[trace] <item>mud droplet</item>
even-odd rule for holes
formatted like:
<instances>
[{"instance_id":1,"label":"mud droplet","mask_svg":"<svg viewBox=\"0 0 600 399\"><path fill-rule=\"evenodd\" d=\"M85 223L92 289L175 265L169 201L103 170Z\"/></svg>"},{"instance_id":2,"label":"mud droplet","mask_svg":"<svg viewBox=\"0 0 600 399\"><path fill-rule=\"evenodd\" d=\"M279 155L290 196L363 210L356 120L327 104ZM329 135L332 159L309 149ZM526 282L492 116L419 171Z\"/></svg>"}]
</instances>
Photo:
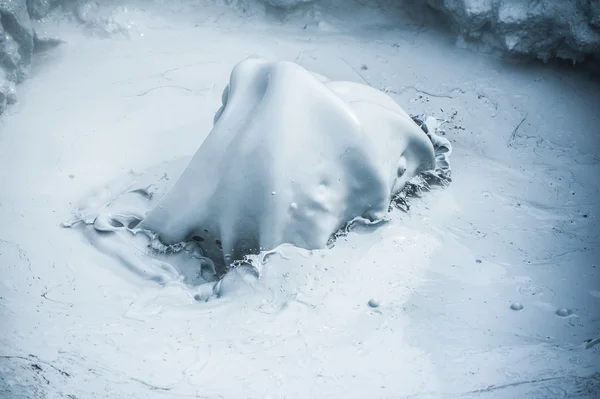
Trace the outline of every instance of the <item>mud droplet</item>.
<instances>
[{"instance_id":1,"label":"mud droplet","mask_svg":"<svg viewBox=\"0 0 600 399\"><path fill-rule=\"evenodd\" d=\"M73 174L69 174L68 176L70 179L74 179L75 176Z\"/></svg>"},{"instance_id":2,"label":"mud droplet","mask_svg":"<svg viewBox=\"0 0 600 399\"><path fill-rule=\"evenodd\" d=\"M561 317L567 317L573 314L573 312L571 309L561 308L563 309L559 309L555 312L556 314L557 315Z\"/></svg>"},{"instance_id":3,"label":"mud droplet","mask_svg":"<svg viewBox=\"0 0 600 399\"><path fill-rule=\"evenodd\" d=\"M372 308L378 308L380 305L379 301L373 298L368 301L368 305Z\"/></svg>"},{"instance_id":4,"label":"mud droplet","mask_svg":"<svg viewBox=\"0 0 600 399\"><path fill-rule=\"evenodd\" d=\"M510 304L510 309L515 311L519 311L523 309L524 308L522 304L517 302Z\"/></svg>"},{"instance_id":5,"label":"mud droplet","mask_svg":"<svg viewBox=\"0 0 600 399\"><path fill-rule=\"evenodd\" d=\"M481 259L476 259L476 263L480 263L478 264L482 263L482 260Z\"/></svg>"}]
</instances>

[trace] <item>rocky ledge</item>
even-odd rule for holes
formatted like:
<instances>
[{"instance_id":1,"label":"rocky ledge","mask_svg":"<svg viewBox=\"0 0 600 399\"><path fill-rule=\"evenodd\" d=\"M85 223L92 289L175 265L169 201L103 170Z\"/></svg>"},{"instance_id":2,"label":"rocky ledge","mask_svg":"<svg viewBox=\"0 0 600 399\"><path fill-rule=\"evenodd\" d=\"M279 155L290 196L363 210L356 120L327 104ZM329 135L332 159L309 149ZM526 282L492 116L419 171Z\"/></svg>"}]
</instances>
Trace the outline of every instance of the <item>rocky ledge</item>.
<instances>
[{"instance_id":1,"label":"rocky ledge","mask_svg":"<svg viewBox=\"0 0 600 399\"><path fill-rule=\"evenodd\" d=\"M474 45L487 52L533 57L546 61L554 59L568 60L576 63L590 61L597 64L600 59L600 0L535 0L531 1L519 0L427 0L428 5L438 12L447 20L458 35L459 44Z\"/></svg>"}]
</instances>

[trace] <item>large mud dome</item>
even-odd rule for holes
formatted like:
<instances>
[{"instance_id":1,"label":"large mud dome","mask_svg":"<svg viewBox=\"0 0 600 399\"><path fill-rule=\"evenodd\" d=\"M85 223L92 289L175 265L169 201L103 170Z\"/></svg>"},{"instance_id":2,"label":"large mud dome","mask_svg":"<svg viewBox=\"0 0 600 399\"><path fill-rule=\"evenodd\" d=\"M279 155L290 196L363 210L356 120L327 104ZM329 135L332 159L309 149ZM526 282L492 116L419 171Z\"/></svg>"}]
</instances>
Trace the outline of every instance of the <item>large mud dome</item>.
<instances>
[{"instance_id":1,"label":"large mud dome","mask_svg":"<svg viewBox=\"0 0 600 399\"><path fill-rule=\"evenodd\" d=\"M65 225L85 224L86 236L99 248L120 260L131 270L161 283L182 276L187 283L196 284L213 281L224 273L233 262L288 243L307 250L326 248L336 232L353 223L376 224L384 221L392 202L408 183L426 185L430 182L445 183L449 181L451 145L447 139L435 134L436 122L434 118L414 119L388 95L364 84L330 80L291 62L269 62L263 59L251 58L236 64L222 96L222 105L215 113L213 129L182 173L171 165L162 165L162 171L151 170L99 210L89 206L105 200L95 195L78 209L75 219ZM180 175L173 187L168 187L166 176Z\"/></svg>"}]
</instances>

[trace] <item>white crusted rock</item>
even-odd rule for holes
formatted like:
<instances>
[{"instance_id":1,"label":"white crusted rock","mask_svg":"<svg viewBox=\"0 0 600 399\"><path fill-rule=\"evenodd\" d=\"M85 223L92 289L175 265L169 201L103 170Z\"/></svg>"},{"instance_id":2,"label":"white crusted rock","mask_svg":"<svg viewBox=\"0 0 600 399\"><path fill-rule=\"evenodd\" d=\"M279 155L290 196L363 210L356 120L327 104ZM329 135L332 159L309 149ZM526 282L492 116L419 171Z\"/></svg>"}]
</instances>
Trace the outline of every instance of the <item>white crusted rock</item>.
<instances>
[{"instance_id":1,"label":"white crusted rock","mask_svg":"<svg viewBox=\"0 0 600 399\"><path fill-rule=\"evenodd\" d=\"M530 56L544 60L556 58L579 62L587 59L600 60L600 2L596 0L575 0L571 1L555 0L542 0L535 2L527 2L519 0L428 0L428 4L447 18L463 43L477 45L483 49L512 54Z\"/></svg>"}]
</instances>

